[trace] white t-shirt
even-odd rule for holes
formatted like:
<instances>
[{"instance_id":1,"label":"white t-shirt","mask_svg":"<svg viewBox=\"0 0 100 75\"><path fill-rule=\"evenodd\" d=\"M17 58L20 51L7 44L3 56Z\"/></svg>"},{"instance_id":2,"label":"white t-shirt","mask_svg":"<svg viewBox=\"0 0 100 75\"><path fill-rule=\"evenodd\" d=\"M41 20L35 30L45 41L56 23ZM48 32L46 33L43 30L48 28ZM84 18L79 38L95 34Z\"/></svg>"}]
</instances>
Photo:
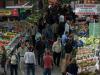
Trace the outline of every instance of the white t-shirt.
<instances>
[{"instance_id":1,"label":"white t-shirt","mask_svg":"<svg viewBox=\"0 0 100 75\"><path fill-rule=\"evenodd\" d=\"M35 64L36 66L36 61L34 52L26 52L24 56L24 60L26 64Z\"/></svg>"},{"instance_id":2,"label":"white t-shirt","mask_svg":"<svg viewBox=\"0 0 100 75\"><path fill-rule=\"evenodd\" d=\"M11 64L17 64L17 56L16 55L12 55L11 60Z\"/></svg>"},{"instance_id":3,"label":"white t-shirt","mask_svg":"<svg viewBox=\"0 0 100 75\"><path fill-rule=\"evenodd\" d=\"M55 42L54 42L52 47L52 51L57 53L61 52L62 48L61 50L61 43L58 43L57 41Z\"/></svg>"}]
</instances>

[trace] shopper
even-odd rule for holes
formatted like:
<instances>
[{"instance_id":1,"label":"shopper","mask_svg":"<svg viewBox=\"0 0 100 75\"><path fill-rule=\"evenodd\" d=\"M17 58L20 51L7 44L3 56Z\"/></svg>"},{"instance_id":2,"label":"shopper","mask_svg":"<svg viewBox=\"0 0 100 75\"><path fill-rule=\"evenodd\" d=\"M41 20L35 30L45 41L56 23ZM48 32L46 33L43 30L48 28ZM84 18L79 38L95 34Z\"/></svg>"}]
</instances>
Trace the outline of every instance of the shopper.
<instances>
[{"instance_id":1,"label":"shopper","mask_svg":"<svg viewBox=\"0 0 100 75\"><path fill-rule=\"evenodd\" d=\"M25 51L24 59L26 66L26 73L27 75L31 75L32 72L32 75L35 75L35 68L36 62L35 55L31 47L30 47L28 51L26 53Z\"/></svg>"},{"instance_id":2,"label":"shopper","mask_svg":"<svg viewBox=\"0 0 100 75\"><path fill-rule=\"evenodd\" d=\"M70 64L70 60L71 56L70 54L65 54L65 56L61 61L61 66L60 64L61 68L62 75L66 75L66 67Z\"/></svg>"},{"instance_id":3,"label":"shopper","mask_svg":"<svg viewBox=\"0 0 100 75\"><path fill-rule=\"evenodd\" d=\"M53 62L53 57L51 55L50 50L46 50L46 51L43 57L44 67L44 75L51 75L51 73Z\"/></svg>"},{"instance_id":4,"label":"shopper","mask_svg":"<svg viewBox=\"0 0 100 75\"><path fill-rule=\"evenodd\" d=\"M63 14L62 13L59 17L59 23L64 23L65 19Z\"/></svg>"},{"instance_id":5,"label":"shopper","mask_svg":"<svg viewBox=\"0 0 100 75\"><path fill-rule=\"evenodd\" d=\"M62 35L61 42L64 47L66 44L67 39L68 41L68 32L66 32Z\"/></svg>"},{"instance_id":6,"label":"shopper","mask_svg":"<svg viewBox=\"0 0 100 75\"><path fill-rule=\"evenodd\" d=\"M38 30L37 24L38 23L34 22L34 26L31 27L32 36L36 37L35 36L35 35Z\"/></svg>"},{"instance_id":7,"label":"shopper","mask_svg":"<svg viewBox=\"0 0 100 75\"><path fill-rule=\"evenodd\" d=\"M18 59L18 55L14 52L12 56L11 56L10 69L11 75L18 75L18 61L19 63Z\"/></svg>"},{"instance_id":8,"label":"shopper","mask_svg":"<svg viewBox=\"0 0 100 75\"><path fill-rule=\"evenodd\" d=\"M68 39L68 32L65 32L62 36L61 40L62 46L62 57L66 56L65 55L65 48L66 42Z\"/></svg>"},{"instance_id":9,"label":"shopper","mask_svg":"<svg viewBox=\"0 0 100 75\"><path fill-rule=\"evenodd\" d=\"M70 28L69 21L66 21L65 25L65 29L64 33L67 32L69 32Z\"/></svg>"},{"instance_id":10,"label":"shopper","mask_svg":"<svg viewBox=\"0 0 100 75\"><path fill-rule=\"evenodd\" d=\"M6 68L5 70L7 56L5 55L7 55L6 52L5 47L3 46L1 46L1 51L2 49L1 56L1 63L0 61L1 65L2 69L3 67L4 73L6 75Z\"/></svg>"},{"instance_id":11,"label":"shopper","mask_svg":"<svg viewBox=\"0 0 100 75\"><path fill-rule=\"evenodd\" d=\"M24 55L27 50L28 50L27 45L26 47L24 43L22 43L20 47L19 46L18 50L20 57L20 62L19 62L21 74L24 75Z\"/></svg>"},{"instance_id":12,"label":"shopper","mask_svg":"<svg viewBox=\"0 0 100 75\"><path fill-rule=\"evenodd\" d=\"M72 39L68 39L66 42L65 49L65 53L66 53L70 54L73 50L73 40Z\"/></svg>"},{"instance_id":13,"label":"shopper","mask_svg":"<svg viewBox=\"0 0 100 75\"><path fill-rule=\"evenodd\" d=\"M60 36L64 33L65 25L65 20L64 15L61 14L59 17L59 21L58 32L60 35Z\"/></svg>"},{"instance_id":14,"label":"shopper","mask_svg":"<svg viewBox=\"0 0 100 75\"><path fill-rule=\"evenodd\" d=\"M57 41L53 43L52 49L53 53L54 63L56 66L59 66L61 54L62 49L60 48L62 48L61 43L61 39L59 38L57 38Z\"/></svg>"},{"instance_id":15,"label":"shopper","mask_svg":"<svg viewBox=\"0 0 100 75\"><path fill-rule=\"evenodd\" d=\"M58 31L58 25L56 21L52 26L51 28L54 35L54 40L57 39Z\"/></svg>"},{"instance_id":16,"label":"shopper","mask_svg":"<svg viewBox=\"0 0 100 75\"><path fill-rule=\"evenodd\" d=\"M40 32L38 31L37 30L35 37L36 44L39 40L40 40L42 36Z\"/></svg>"},{"instance_id":17,"label":"shopper","mask_svg":"<svg viewBox=\"0 0 100 75\"><path fill-rule=\"evenodd\" d=\"M51 27L52 29L51 25L47 24L46 25L46 26L42 33L42 34L46 36L47 39L52 39L53 37L53 33Z\"/></svg>"},{"instance_id":18,"label":"shopper","mask_svg":"<svg viewBox=\"0 0 100 75\"><path fill-rule=\"evenodd\" d=\"M45 50L45 41L44 43L42 39L40 39L36 44L37 55L38 59L38 65L39 65L43 66L42 65L43 54Z\"/></svg>"},{"instance_id":19,"label":"shopper","mask_svg":"<svg viewBox=\"0 0 100 75\"><path fill-rule=\"evenodd\" d=\"M66 70L66 74L69 75L77 75L78 69L78 67L76 63L76 60L74 58L70 61L72 62L67 66Z\"/></svg>"}]
</instances>

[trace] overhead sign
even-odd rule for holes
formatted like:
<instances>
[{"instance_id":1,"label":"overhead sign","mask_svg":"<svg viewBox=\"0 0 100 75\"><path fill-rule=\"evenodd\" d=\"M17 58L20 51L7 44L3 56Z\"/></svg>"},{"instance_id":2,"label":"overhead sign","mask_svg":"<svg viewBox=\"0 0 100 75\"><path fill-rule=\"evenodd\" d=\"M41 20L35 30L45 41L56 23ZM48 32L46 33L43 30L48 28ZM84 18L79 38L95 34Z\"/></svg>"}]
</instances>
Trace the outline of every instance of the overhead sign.
<instances>
[{"instance_id":1,"label":"overhead sign","mask_svg":"<svg viewBox=\"0 0 100 75\"><path fill-rule=\"evenodd\" d=\"M33 7L33 5L29 6L6 6L6 8L27 8L28 9Z\"/></svg>"},{"instance_id":2,"label":"overhead sign","mask_svg":"<svg viewBox=\"0 0 100 75\"><path fill-rule=\"evenodd\" d=\"M12 14L11 10L7 10L6 8L6 10L2 9L0 11L0 16L8 16Z\"/></svg>"},{"instance_id":3,"label":"overhead sign","mask_svg":"<svg viewBox=\"0 0 100 75\"><path fill-rule=\"evenodd\" d=\"M97 15L98 14L100 10L98 11L100 5L98 4L77 4L75 7L75 11L76 15Z\"/></svg>"},{"instance_id":4,"label":"overhead sign","mask_svg":"<svg viewBox=\"0 0 100 75\"><path fill-rule=\"evenodd\" d=\"M18 9L0 9L0 16L19 16Z\"/></svg>"}]
</instances>

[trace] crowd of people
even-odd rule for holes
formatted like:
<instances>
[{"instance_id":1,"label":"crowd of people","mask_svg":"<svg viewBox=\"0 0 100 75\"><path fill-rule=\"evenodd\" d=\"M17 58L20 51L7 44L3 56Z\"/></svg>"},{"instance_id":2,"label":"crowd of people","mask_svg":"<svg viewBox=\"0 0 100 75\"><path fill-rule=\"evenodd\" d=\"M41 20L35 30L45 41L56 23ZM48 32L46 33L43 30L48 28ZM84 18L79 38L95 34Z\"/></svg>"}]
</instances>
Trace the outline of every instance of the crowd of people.
<instances>
[{"instance_id":1,"label":"crowd of people","mask_svg":"<svg viewBox=\"0 0 100 75\"><path fill-rule=\"evenodd\" d=\"M35 67L36 65L40 65L44 70L43 75L51 75L52 69L55 65L56 66L59 68L61 68L62 75L77 75L78 69L78 67L76 63L75 57L73 57L73 53L76 48L77 50L78 45L78 41L74 39L74 35L76 35L77 29L75 28L76 16L71 7L70 4L62 5L58 4L60 5L49 5L49 6L45 11L43 16L39 19L38 23L34 23L34 24L26 33L27 37L26 41L22 42L19 43L17 49L14 50L13 54L9 57L6 56L6 51L3 47L2 51L3 50L1 61L1 64L4 69L5 75L7 75L6 73L5 66L7 61L7 63L9 62L10 69L11 75L18 75L19 68L21 70L20 75L31 75L32 72L32 75L35 75ZM26 67L26 72L25 74L23 73L25 69Z\"/></svg>"}]
</instances>

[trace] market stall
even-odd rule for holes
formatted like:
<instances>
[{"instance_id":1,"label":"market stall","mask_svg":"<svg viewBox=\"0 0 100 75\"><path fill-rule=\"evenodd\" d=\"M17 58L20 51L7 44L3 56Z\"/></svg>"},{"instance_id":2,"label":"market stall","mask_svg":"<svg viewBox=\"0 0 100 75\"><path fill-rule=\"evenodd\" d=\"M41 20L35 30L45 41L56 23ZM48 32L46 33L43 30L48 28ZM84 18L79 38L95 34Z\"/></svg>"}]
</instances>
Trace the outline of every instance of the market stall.
<instances>
[{"instance_id":1,"label":"market stall","mask_svg":"<svg viewBox=\"0 0 100 75\"><path fill-rule=\"evenodd\" d=\"M27 24L22 24L22 22L18 23L20 22L13 22L9 23L1 23L0 28L0 46L4 46L7 51L8 56L13 50L17 50L15 49L17 44L22 41L22 39L22 37L24 41L25 40L24 37L26 37L22 35L25 35L25 29Z\"/></svg>"},{"instance_id":2,"label":"market stall","mask_svg":"<svg viewBox=\"0 0 100 75\"><path fill-rule=\"evenodd\" d=\"M77 18L78 24L78 40L82 42L83 44L82 46L78 47L78 49L76 53L76 61L79 66L79 73L85 73L80 75L96 75L96 70L99 70L99 61L98 59L100 55L100 47L98 50L98 48L100 45L100 25L98 17L99 18L98 16L97 16L99 12L97 10L97 6L99 5L93 4L77 4L76 7L75 12L77 16L78 14L78 20Z\"/></svg>"}]
</instances>

